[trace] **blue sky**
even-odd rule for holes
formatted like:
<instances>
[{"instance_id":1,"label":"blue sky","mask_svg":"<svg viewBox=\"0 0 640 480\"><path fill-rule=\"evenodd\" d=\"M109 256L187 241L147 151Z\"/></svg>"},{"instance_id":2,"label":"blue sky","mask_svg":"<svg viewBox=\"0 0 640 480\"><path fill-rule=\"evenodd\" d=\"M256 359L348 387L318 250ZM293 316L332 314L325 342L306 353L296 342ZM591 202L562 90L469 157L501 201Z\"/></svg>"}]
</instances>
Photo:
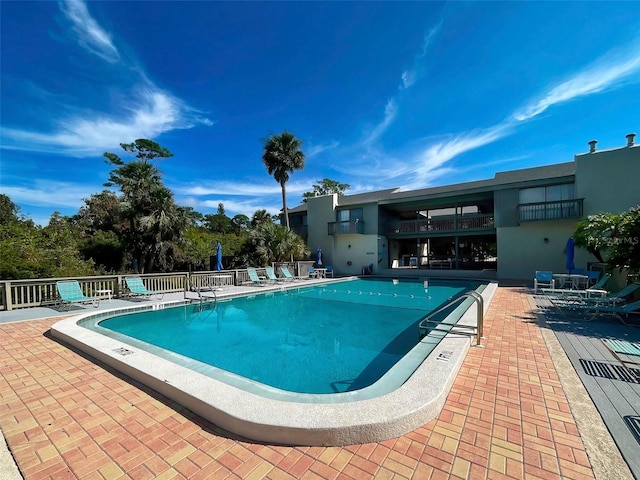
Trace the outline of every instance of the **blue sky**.
<instances>
[{"instance_id":1,"label":"blue sky","mask_svg":"<svg viewBox=\"0 0 640 480\"><path fill-rule=\"evenodd\" d=\"M140 138L151 138L175 153L160 165L165 183L175 194L177 204L214 214L221 201L228 215L251 214L262 207L276 214L282 206L279 184L267 173L261 159L264 138L288 129L304 142L305 168L292 174L286 189L289 207L296 206L318 180L328 178L352 185L348 194L394 187L412 189L490 178L495 172L565 162L588 150L587 141L597 138L599 149L623 147L626 133L640 132L640 9L632 2L164 2L1 1L1 142L0 187L26 215L45 226L53 211L73 216L91 194L101 192L110 170L102 155L106 150L128 158L118 145Z\"/></svg>"}]
</instances>

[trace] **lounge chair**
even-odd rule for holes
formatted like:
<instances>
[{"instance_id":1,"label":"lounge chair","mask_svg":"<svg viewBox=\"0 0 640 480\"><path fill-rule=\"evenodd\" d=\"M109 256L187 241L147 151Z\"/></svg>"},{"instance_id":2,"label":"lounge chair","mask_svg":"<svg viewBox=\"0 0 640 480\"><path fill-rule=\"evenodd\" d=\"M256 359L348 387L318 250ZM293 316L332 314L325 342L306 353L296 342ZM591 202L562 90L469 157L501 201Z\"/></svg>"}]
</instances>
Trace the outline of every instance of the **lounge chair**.
<instances>
[{"instance_id":1,"label":"lounge chair","mask_svg":"<svg viewBox=\"0 0 640 480\"><path fill-rule=\"evenodd\" d=\"M99 299L85 296L81 289L78 281L73 280L69 281L60 281L56 282L56 286L60 300L60 306L61 310L70 310L72 304L78 303L84 305L90 304L96 309L99 305Z\"/></svg>"},{"instance_id":2,"label":"lounge chair","mask_svg":"<svg viewBox=\"0 0 640 480\"><path fill-rule=\"evenodd\" d=\"M265 269L268 280L269 280L275 283L281 283L285 280L280 278L275 274L273 267L266 267Z\"/></svg>"},{"instance_id":3,"label":"lounge chair","mask_svg":"<svg viewBox=\"0 0 640 480\"><path fill-rule=\"evenodd\" d=\"M149 299L153 296L156 296L159 301L165 295L161 292L153 291L146 288L140 277L125 277L125 282L128 289L131 295L145 298Z\"/></svg>"},{"instance_id":4,"label":"lounge chair","mask_svg":"<svg viewBox=\"0 0 640 480\"><path fill-rule=\"evenodd\" d=\"M579 302L572 302L560 303L552 299L553 303L563 315L568 316L567 313L577 314L582 320L592 320L599 316L608 315L613 316L625 324L624 318L628 318L629 314L640 311L640 300L625 304L623 298L615 298L605 297L601 299L591 299L591 301L584 300Z\"/></svg>"},{"instance_id":5,"label":"lounge chair","mask_svg":"<svg viewBox=\"0 0 640 480\"><path fill-rule=\"evenodd\" d=\"M534 294L537 294L539 288L546 287L552 289L555 287L555 280L553 279L553 275L552 271L536 271L534 279Z\"/></svg>"},{"instance_id":6,"label":"lounge chair","mask_svg":"<svg viewBox=\"0 0 640 480\"><path fill-rule=\"evenodd\" d=\"M632 283L615 292L608 295L609 298L624 298L628 297L640 289L640 284L636 283Z\"/></svg>"},{"instance_id":7,"label":"lounge chair","mask_svg":"<svg viewBox=\"0 0 640 480\"><path fill-rule=\"evenodd\" d=\"M640 369L638 368L640 365L640 343L614 339L603 339L602 342L616 360L625 368L632 378L634 377L640 381ZM630 360L629 357L638 357L638 360Z\"/></svg>"},{"instance_id":8,"label":"lounge chair","mask_svg":"<svg viewBox=\"0 0 640 480\"><path fill-rule=\"evenodd\" d=\"M284 280L293 282L294 281L302 280L302 278L293 276L289 270L287 266L281 266L280 269L284 277Z\"/></svg>"},{"instance_id":9,"label":"lounge chair","mask_svg":"<svg viewBox=\"0 0 640 480\"><path fill-rule=\"evenodd\" d=\"M259 277L255 268L251 267L249 267L248 269L247 267L247 272L252 284L258 285L261 286L265 286L267 282L267 280Z\"/></svg>"},{"instance_id":10,"label":"lounge chair","mask_svg":"<svg viewBox=\"0 0 640 480\"><path fill-rule=\"evenodd\" d=\"M603 276L598 279L597 280L594 284L586 289L587 293L600 292L606 292L604 288L606 284L611 277L611 275L609 274L604 274ZM591 271L590 271L586 273L588 274L593 272ZM594 272L599 274L599 272Z\"/></svg>"}]
</instances>

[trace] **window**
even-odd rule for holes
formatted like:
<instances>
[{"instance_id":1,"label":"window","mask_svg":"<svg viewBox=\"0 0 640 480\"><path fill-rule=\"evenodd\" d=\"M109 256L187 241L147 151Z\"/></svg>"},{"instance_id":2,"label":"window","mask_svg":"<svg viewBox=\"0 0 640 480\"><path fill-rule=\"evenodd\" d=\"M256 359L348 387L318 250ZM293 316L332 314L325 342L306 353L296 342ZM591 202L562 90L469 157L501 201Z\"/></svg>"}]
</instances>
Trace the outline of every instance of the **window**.
<instances>
[{"instance_id":1,"label":"window","mask_svg":"<svg viewBox=\"0 0 640 480\"><path fill-rule=\"evenodd\" d=\"M357 208L355 209L342 209L337 211L337 222L346 222L358 220L363 220L363 208Z\"/></svg>"},{"instance_id":2,"label":"window","mask_svg":"<svg viewBox=\"0 0 640 480\"><path fill-rule=\"evenodd\" d=\"M574 183L564 184L540 187L521 189L519 199L521 204L532 203L551 202L556 201L569 200L574 198Z\"/></svg>"},{"instance_id":3,"label":"window","mask_svg":"<svg viewBox=\"0 0 640 480\"><path fill-rule=\"evenodd\" d=\"M519 193L520 207L520 221L551 219L558 218L572 218L579 214L576 203L572 201L575 197L573 182L568 184L552 185L550 186L521 189Z\"/></svg>"}]
</instances>

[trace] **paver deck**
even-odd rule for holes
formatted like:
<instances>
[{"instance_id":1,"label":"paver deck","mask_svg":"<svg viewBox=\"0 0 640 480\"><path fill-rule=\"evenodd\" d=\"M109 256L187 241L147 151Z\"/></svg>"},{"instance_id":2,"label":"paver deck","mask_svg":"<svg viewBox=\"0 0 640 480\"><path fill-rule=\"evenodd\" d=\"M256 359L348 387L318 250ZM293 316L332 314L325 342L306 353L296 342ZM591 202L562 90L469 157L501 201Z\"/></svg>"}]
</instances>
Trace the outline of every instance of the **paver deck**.
<instances>
[{"instance_id":1,"label":"paver deck","mask_svg":"<svg viewBox=\"0 0 640 480\"><path fill-rule=\"evenodd\" d=\"M572 409L556 366L526 289L500 287L496 293L486 315L484 348L471 348L440 415L422 427L399 438L376 443L339 447L293 447L261 444L234 437L169 400L48 337L47 330L58 318L0 324L0 428L22 474L27 480L52 479L181 478L196 479L442 479L446 478L493 479L550 479L631 478L619 467L614 476L597 473L602 463L598 455L620 456L610 440L592 449L574 417L582 412Z\"/></svg>"}]
</instances>

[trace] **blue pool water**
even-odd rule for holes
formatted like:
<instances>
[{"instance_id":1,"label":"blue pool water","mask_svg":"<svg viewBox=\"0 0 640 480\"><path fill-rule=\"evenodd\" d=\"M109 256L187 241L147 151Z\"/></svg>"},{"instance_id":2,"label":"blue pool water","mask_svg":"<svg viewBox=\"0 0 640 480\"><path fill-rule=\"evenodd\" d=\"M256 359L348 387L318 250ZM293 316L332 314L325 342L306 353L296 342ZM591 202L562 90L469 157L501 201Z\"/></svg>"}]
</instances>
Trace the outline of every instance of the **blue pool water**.
<instances>
[{"instance_id":1,"label":"blue pool water","mask_svg":"<svg viewBox=\"0 0 640 480\"><path fill-rule=\"evenodd\" d=\"M100 322L100 326L275 388L292 392L322 394L354 391L372 385L418 343L417 324L425 315L465 292L478 287L480 283L456 281L430 281L426 288L422 281L382 279L359 279L322 285L290 289L282 292L266 293L208 304L183 306L121 315Z\"/></svg>"}]
</instances>

